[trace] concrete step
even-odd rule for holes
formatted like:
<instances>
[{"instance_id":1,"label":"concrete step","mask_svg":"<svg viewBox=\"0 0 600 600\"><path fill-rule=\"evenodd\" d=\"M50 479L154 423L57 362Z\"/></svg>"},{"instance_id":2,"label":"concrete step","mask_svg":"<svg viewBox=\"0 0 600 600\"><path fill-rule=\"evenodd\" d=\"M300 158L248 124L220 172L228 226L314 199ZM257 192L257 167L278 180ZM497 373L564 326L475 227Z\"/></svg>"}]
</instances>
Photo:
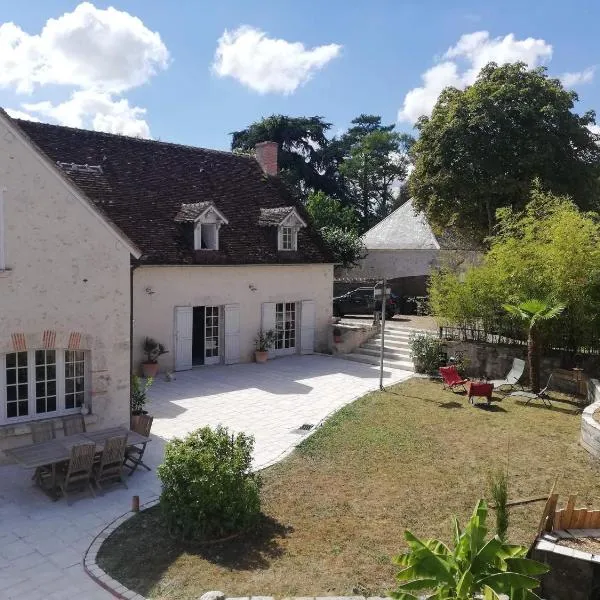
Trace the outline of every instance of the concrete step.
<instances>
[{"instance_id":1,"label":"concrete step","mask_svg":"<svg viewBox=\"0 0 600 600\"><path fill-rule=\"evenodd\" d=\"M392 348L386 345L384 352L384 356L387 357L410 361L411 359L409 351L400 349ZM380 346L373 344L365 344L355 351L363 354L367 354L375 356L380 356Z\"/></svg>"},{"instance_id":2,"label":"concrete step","mask_svg":"<svg viewBox=\"0 0 600 600\"><path fill-rule=\"evenodd\" d=\"M376 366L380 364L379 356L372 356L367 354L363 354L358 351L349 354L343 355L343 358L353 361ZM414 366L412 361L402 360L389 360L384 358L384 367L410 371L414 371Z\"/></svg>"},{"instance_id":3,"label":"concrete step","mask_svg":"<svg viewBox=\"0 0 600 600\"><path fill-rule=\"evenodd\" d=\"M407 349L411 348L407 340L391 338L386 335L385 338L385 346L388 347ZM363 344L374 344L379 347L381 343L381 336L377 336L368 340Z\"/></svg>"}]
</instances>

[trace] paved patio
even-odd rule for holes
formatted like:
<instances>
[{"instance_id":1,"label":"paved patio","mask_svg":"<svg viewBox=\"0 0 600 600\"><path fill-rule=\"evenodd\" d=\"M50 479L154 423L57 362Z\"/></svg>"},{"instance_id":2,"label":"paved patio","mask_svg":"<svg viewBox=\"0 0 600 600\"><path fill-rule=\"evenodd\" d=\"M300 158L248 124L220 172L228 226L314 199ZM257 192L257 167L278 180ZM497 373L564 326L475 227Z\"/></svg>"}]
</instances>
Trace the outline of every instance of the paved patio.
<instances>
[{"instance_id":1,"label":"paved patio","mask_svg":"<svg viewBox=\"0 0 600 600\"><path fill-rule=\"evenodd\" d=\"M96 534L108 523L129 510L132 495L139 495L142 503L152 499L160 492L154 469L162 460L165 441L201 426L223 424L235 431L244 431L255 436L255 467L260 468L282 459L305 435L296 431L302 424L317 424L329 414L367 392L378 388L378 368L325 356L290 357L271 361L265 365L248 364L202 368L177 374L175 382L156 381L152 389L150 411L154 415L153 438L146 452L147 463L154 468L152 472L138 470L129 480L129 489L116 488L94 498L82 496L69 507L65 501L52 502L33 486L28 472L12 465L0 467L0 598L10 600L108 599L112 596L100 588L84 573L81 563L83 554ZM386 369L385 386L409 378L413 373Z\"/></svg>"}]
</instances>

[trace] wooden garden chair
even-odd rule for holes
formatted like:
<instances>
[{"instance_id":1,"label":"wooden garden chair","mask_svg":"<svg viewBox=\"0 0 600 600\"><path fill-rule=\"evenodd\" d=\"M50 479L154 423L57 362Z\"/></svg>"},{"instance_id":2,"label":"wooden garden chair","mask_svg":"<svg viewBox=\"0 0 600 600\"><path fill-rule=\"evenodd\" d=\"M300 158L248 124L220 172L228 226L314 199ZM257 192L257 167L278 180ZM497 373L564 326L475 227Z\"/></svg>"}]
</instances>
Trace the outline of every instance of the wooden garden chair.
<instances>
[{"instance_id":1,"label":"wooden garden chair","mask_svg":"<svg viewBox=\"0 0 600 600\"><path fill-rule=\"evenodd\" d=\"M63 432L64 436L69 436L86 432L84 416L80 414L77 414L68 416L62 418L63 426Z\"/></svg>"},{"instance_id":2,"label":"wooden garden chair","mask_svg":"<svg viewBox=\"0 0 600 600\"><path fill-rule=\"evenodd\" d=\"M144 443L135 445L128 446L125 455L124 466L130 469L129 475L130 477L139 465L149 471L152 469L143 463L142 460L145 450L147 442ZM148 415L135 415L132 419L131 429L137 433L145 437L149 437L153 421L153 417Z\"/></svg>"},{"instance_id":3,"label":"wooden garden chair","mask_svg":"<svg viewBox=\"0 0 600 600\"><path fill-rule=\"evenodd\" d=\"M55 431L53 421L41 421L39 422L32 422L30 425L31 435L33 443L42 443L55 439ZM51 465L47 466L37 467L31 479L34 480L42 487L42 480L52 476Z\"/></svg>"},{"instance_id":4,"label":"wooden garden chair","mask_svg":"<svg viewBox=\"0 0 600 600\"><path fill-rule=\"evenodd\" d=\"M76 445L72 447L70 459L65 473L59 473L58 482L58 486L64 496L68 499L68 495L74 488L81 489L87 488L95 498L95 494L91 482L92 473L96 451L96 447L94 442L90 442Z\"/></svg>"},{"instance_id":5,"label":"wooden garden chair","mask_svg":"<svg viewBox=\"0 0 600 600\"><path fill-rule=\"evenodd\" d=\"M104 448L101 454L99 462L94 466L93 475L93 479L98 489L101 489L101 484L108 481L119 482L128 488L123 478L123 472L127 440L126 436L108 438L105 442Z\"/></svg>"}]
</instances>

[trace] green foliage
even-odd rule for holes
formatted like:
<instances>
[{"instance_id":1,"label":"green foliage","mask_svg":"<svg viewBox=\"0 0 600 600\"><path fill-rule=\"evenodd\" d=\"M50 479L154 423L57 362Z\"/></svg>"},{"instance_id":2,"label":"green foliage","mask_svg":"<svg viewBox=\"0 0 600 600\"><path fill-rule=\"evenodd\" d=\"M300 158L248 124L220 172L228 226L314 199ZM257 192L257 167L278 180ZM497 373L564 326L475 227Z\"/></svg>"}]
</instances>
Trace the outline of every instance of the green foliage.
<instances>
[{"instance_id":1,"label":"green foliage","mask_svg":"<svg viewBox=\"0 0 600 600\"><path fill-rule=\"evenodd\" d=\"M324 227L330 227L353 232L357 231L358 220L355 210L351 207L343 206L340 201L327 195L321 191L317 191L309 194L306 204L307 211L311 218L313 223L318 230Z\"/></svg>"},{"instance_id":2,"label":"green foliage","mask_svg":"<svg viewBox=\"0 0 600 600\"><path fill-rule=\"evenodd\" d=\"M322 238L332 254L336 263L348 268L356 265L360 260L366 256L366 249L361 237L354 230L346 230L335 227L323 227L320 231Z\"/></svg>"},{"instance_id":3,"label":"green foliage","mask_svg":"<svg viewBox=\"0 0 600 600\"><path fill-rule=\"evenodd\" d=\"M130 404L131 412L135 414L141 413L144 409L147 402L147 392L153 383L153 378L149 376L143 384L142 379L134 373L131 378L130 395Z\"/></svg>"},{"instance_id":4,"label":"green foliage","mask_svg":"<svg viewBox=\"0 0 600 600\"><path fill-rule=\"evenodd\" d=\"M438 369L440 365L440 358L442 350L442 341L437 337L424 333L412 333L409 338L409 343L412 361L413 360L416 372L434 375L438 373Z\"/></svg>"},{"instance_id":5,"label":"green foliage","mask_svg":"<svg viewBox=\"0 0 600 600\"><path fill-rule=\"evenodd\" d=\"M164 345L156 341L152 338L146 337L143 343L143 352L146 357L146 363L156 363L159 356L160 356L169 352Z\"/></svg>"},{"instance_id":6,"label":"green foliage","mask_svg":"<svg viewBox=\"0 0 600 600\"><path fill-rule=\"evenodd\" d=\"M420 135L411 152L415 167L408 180L416 208L424 212L431 223L441 227L456 224L481 238L492 233L497 208L511 207L521 211L527 201L533 180L538 177L545 187L555 193L571 195L578 206L588 209L598 206L598 179L600 164L599 136L589 131L588 126L595 123L595 114L591 111L579 116L572 111L578 95L564 89L558 79L548 78L544 68L528 70L523 63L508 64L501 66L491 63L482 69L475 83L463 90L448 87L441 93L430 117L422 117L417 124Z\"/></svg>"},{"instance_id":7,"label":"green foliage","mask_svg":"<svg viewBox=\"0 0 600 600\"><path fill-rule=\"evenodd\" d=\"M276 339L276 335L273 330L269 330L264 332L260 331L255 339L255 347L256 351L261 352L265 352L274 346Z\"/></svg>"},{"instance_id":8,"label":"green foliage","mask_svg":"<svg viewBox=\"0 0 600 600\"><path fill-rule=\"evenodd\" d=\"M507 534L509 523L509 509L507 505L508 501L508 478L506 473L500 470L490 475L490 491L495 504L496 526L496 534L503 543L507 540Z\"/></svg>"},{"instance_id":9,"label":"green foliage","mask_svg":"<svg viewBox=\"0 0 600 600\"><path fill-rule=\"evenodd\" d=\"M454 549L437 540L422 541L408 531L404 534L411 551L394 558L394 563L401 567L396 577L399 582L398 589L390 594L397 600L419 600L413 592L433 590L427 597L433 600L471 600L478 594L483 594L484 600L499 600L501 594L507 594L511 600L540 600L533 590L540 586L536 577L548 571L547 565L525 558L528 548L505 544L497 536L486 541L487 531L486 525L487 513L486 502L480 500L467 526L462 530L455 518L453 527Z\"/></svg>"},{"instance_id":10,"label":"green foliage","mask_svg":"<svg viewBox=\"0 0 600 600\"><path fill-rule=\"evenodd\" d=\"M528 330L534 329L538 321L544 320L548 320L558 317L564 310L564 305L560 304L552 304L547 301L536 299L529 299L517 305L506 304L502 306L507 312L526 322Z\"/></svg>"},{"instance_id":11,"label":"green foliage","mask_svg":"<svg viewBox=\"0 0 600 600\"><path fill-rule=\"evenodd\" d=\"M244 530L256 523L260 513L260 477L251 471L252 453L254 445L254 437L241 433L233 437L226 428L219 426L215 429L207 427L196 430L183 439L175 438L166 445L164 462L158 468L158 476L162 484L160 500L161 511L170 531L184 539L197 539L216 538Z\"/></svg>"},{"instance_id":12,"label":"green foliage","mask_svg":"<svg viewBox=\"0 0 600 600\"><path fill-rule=\"evenodd\" d=\"M569 199L542 192L537 188L532 191L530 203L522 211L502 210L498 215L497 235L491 239L491 246L480 265L471 268L462 276L447 270L432 273L430 284L430 306L438 321L466 327L475 327L497 332L511 332L513 336L522 339L522 320L501 310L503 305L516 305L528 298L557 298L566 309L551 321L541 320L536 325L547 342L574 350L595 340L600 319L600 228L597 215L582 213Z\"/></svg>"}]
</instances>

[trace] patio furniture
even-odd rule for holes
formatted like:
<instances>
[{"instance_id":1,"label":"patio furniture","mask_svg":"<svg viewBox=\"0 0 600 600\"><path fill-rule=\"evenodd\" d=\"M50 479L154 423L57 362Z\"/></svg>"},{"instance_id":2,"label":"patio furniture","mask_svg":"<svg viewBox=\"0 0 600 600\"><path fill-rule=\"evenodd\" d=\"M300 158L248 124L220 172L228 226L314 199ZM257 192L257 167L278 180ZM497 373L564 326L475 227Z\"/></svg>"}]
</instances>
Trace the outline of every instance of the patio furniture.
<instances>
[{"instance_id":1,"label":"patio furniture","mask_svg":"<svg viewBox=\"0 0 600 600\"><path fill-rule=\"evenodd\" d=\"M65 437L5 450L5 454L25 469L34 469L48 466L50 471L50 477L40 479L37 483L44 492L53 500L57 500L60 496L60 491L57 485L58 473L57 466L67 462L67 467L61 475L65 475L71 455L72 448L82 444L93 442L95 446L96 452L102 452L107 439L126 436L128 444L133 445L146 444L150 439L135 432L122 427L114 427L112 428Z\"/></svg>"},{"instance_id":2,"label":"patio furniture","mask_svg":"<svg viewBox=\"0 0 600 600\"><path fill-rule=\"evenodd\" d=\"M30 424L31 435L33 443L41 443L55 439L54 423L49 420L45 421L34 422ZM37 466L31 478L41 484L41 479L51 477L51 473L52 469L51 465Z\"/></svg>"},{"instance_id":3,"label":"patio furniture","mask_svg":"<svg viewBox=\"0 0 600 600\"><path fill-rule=\"evenodd\" d=\"M57 480L57 484L63 495L68 499L68 494L75 489L83 489L87 488L94 497L95 495L91 482L92 472L96 450L96 446L94 442L87 442L85 443L76 445L71 448L70 458L66 473L60 474Z\"/></svg>"},{"instance_id":4,"label":"patio furniture","mask_svg":"<svg viewBox=\"0 0 600 600\"><path fill-rule=\"evenodd\" d=\"M452 365L448 366L439 368L439 372L443 380L443 389L449 389L453 391L458 387L462 387L462 391L466 391L465 384L470 380L467 378L462 378L458 372L456 366Z\"/></svg>"},{"instance_id":5,"label":"patio furniture","mask_svg":"<svg viewBox=\"0 0 600 600\"><path fill-rule=\"evenodd\" d=\"M490 404L492 399L493 385L490 383L484 382L470 381L466 383L466 390L470 404L474 404L473 397L484 397L487 399L487 403Z\"/></svg>"},{"instance_id":6,"label":"patio furniture","mask_svg":"<svg viewBox=\"0 0 600 600\"><path fill-rule=\"evenodd\" d=\"M93 479L97 488L101 490L101 484L108 481L118 482L122 484L127 488L127 485L123 478L123 471L125 454L127 443L127 435L117 437L113 437L106 440L98 463L94 465L93 474Z\"/></svg>"},{"instance_id":7,"label":"patio furniture","mask_svg":"<svg viewBox=\"0 0 600 600\"><path fill-rule=\"evenodd\" d=\"M500 380L492 380L489 382L493 384L494 390L499 390L503 387L509 387L514 390L517 385L522 389L524 388L517 382L522 378L525 368L525 361L518 358L514 358L512 367L506 377Z\"/></svg>"},{"instance_id":8,"label":"patio furniture","mask_svg":"<svg viewBox=\"0 0 600 600\"><path fill-rule=\"evenodd\" d=\"M132 417L131 425L134 432L147 439L145 442L132 444L127 447L124 464L130 470L129 475L130 477L139 465L149 471L152 470L142 460L145 451L146 445L149 440L151 428L153 421L153 417L148 415L137 415Z\"/></svg>"},{"instance_id":9,"label":"patio furniture","mask_svg":"<svg viewBox=\"0 0 600 600\"><path fill-rule=\"evenodd\" d=\"M62 418L63 426L63 433L65 437L70 436L81 433L85 433L86 429L85 425L84 416L80 414L73 415L67 416Z\"/></svg>"}]
</instances>

